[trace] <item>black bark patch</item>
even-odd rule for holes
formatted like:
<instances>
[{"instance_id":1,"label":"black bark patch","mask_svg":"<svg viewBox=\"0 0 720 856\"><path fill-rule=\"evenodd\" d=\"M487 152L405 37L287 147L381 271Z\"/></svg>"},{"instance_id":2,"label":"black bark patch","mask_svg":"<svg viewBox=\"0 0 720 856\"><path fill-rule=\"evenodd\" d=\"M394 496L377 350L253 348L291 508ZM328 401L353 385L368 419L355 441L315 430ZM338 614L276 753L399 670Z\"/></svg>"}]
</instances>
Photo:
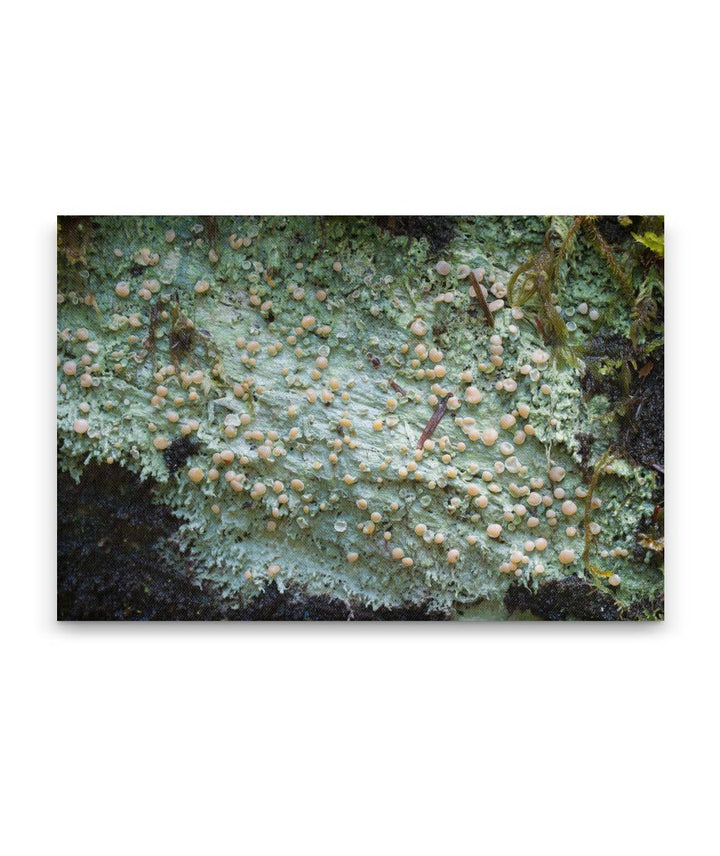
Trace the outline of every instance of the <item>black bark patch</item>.
<instances>
[{"instance_id":1,"label":"black bark patch","mask_svg":"<svg viewBox=\"0 0 720 856\"><path fill-rule=\"evenodd\" d=\"M89 464L78 485L66 473L58 473L57 618L63 620L191 620L222 617L212 599L192 582L190 565L173 545L172 536L179 523L168 507L153 503L153 480L142 482L130 472L118 466Z\"/></svg>"},{"instance_id":2,"label":"black bark patch","mask_svg":"<svg viewBox=\"0 0 720 856\"><path fill-rule=\"evenodd\" d=\"M642 380L634 373L630 392L632 403L621 424L620 441L630 457L645 466L664 466L664 355L662 349L658 349L652 356L654 365L648 376Z\"/></svg>"},{"instance_id":3,"label":"black bark patch","mask_svg":"<svg viewBox=\"0 0 720 856\"><path fill-rule=\"evenodd\" d=\"M631 603L624 612L622 617L626 620L640 621L643 620L664 620L664 594L661 593L653 597L645 597Z\"/></svg>"},{"instance_id":4,"label":"black bark patch","mask_svg":"<svg viewBox=\"0 0 720 856\"><path fill-rule=\"evenodd\" d=\"M648 358L635 354L629 340L615 334L607 336L595 336L587 343L585 358L589 366L581 380L581 386L587 399L599 394L606 396L612 407L619 407L618 446L624 455L636 463L649 467L664 467L664 348L657 348ZM631 370L629 387L626 391L622 389L619 371L601 374L593 369L605 360L620 361L628 365L632 359L639 368ZM647 376L641 378L639 370L646 362L651 362L652 366Z\"/></svg>"},{"instance_id":5,"label":"black bark patch","mask_svg":"<svg viewBox=\"0 0 720 856\"><path fill-rule=\"evenodd\" d=\"M185 436L172 441L168 448L164 450L163 454L166 465L169 472L174 473L179 469L184 466L188 459L199 450L199 445L196 439L191 436Z\"/></svg>"},{"instance_id":6,"label":"black bark patch","mask_svg":"<svg viewBox=\"0 0 720 856\"><path fill-rule=\"evenodd\" d=\"M630 226L625 226L620 223L617 216L599 216L597 219L597 225L605 240L610 244L619 247L626 243L632 238L631 234L634 229ZM638 223L642 218L636 216L629 219L634 223Z\"/></svg>"},{"instance_id":7,"label":"black bark patch","mask_svg":"<svg viewBox=\"0 0 720 856\"><path fill-rule=\"evenodd\" d=\"M510 614L518 610L526 610L543 619L554 621L580 620L585 621L611 621L620 619L619 610L612 596L601 591L595 586L575 575L544 581L535 592L519 582L511 584L504 599L505 606Z\"/></svg>"},{"instance_id":8,"label":"black bark patch","mask_svg":"<svg viewBox=\"0 0 720 856\"><path fill-rule=\"evenodd\" d=\"M410 238L426 238L428 242L431 252L436 253L450 242L455 234L457 218L450 216L384 216L372 218L384 229L395 235L406 235Z\"/></svg>"},{"instance_id":9,"label":"black bark patch","mask_svg":"<svg viewBox=\"0 0 720 856\"><path fill-rule=\"evenodd\" d=\"M619 372L613 372L602 374L597 371L597 367L608 361L622 362L627 363L633 356L633 349L630 340L618 334L611 333L607 335L595 335L586 342L584 358L588 367L581 379L581 385L584 393L587 398L600 394L606 396L611 404L617 404L623 396L619 378Z\"/></svg>"}]
</instances>

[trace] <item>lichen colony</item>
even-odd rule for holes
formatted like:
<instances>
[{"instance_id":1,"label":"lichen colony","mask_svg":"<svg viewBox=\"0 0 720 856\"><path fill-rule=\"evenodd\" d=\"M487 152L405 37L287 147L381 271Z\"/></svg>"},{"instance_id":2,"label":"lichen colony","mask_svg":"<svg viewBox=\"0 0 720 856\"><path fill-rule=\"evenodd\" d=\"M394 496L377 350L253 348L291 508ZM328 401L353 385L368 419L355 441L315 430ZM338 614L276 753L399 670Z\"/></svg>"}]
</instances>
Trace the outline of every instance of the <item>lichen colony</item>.
<instances>
[{"instance_id":1,"label":"lichen colony","mask_svg":"<svg viewBox=\"0 0 720 856\"><path fill-rule=\"evenodd\" d=\"M283 217L60 217L58 236L58 461L77 480L89 463L127 469L153 484L154 501L174 509L182 549L192 559L193 581L228 603L248 604L271 584L384 609L411 604L457 617L508 617L508 590L532 597L544 586L574 576L603 593L621 615L642 603L641 617L654 617L662 595L662 438L662 389L651 386L662 370L662 257L645 236L662 234L660 218L537 217L429 218Z\"/></svg>"}]
</instances>

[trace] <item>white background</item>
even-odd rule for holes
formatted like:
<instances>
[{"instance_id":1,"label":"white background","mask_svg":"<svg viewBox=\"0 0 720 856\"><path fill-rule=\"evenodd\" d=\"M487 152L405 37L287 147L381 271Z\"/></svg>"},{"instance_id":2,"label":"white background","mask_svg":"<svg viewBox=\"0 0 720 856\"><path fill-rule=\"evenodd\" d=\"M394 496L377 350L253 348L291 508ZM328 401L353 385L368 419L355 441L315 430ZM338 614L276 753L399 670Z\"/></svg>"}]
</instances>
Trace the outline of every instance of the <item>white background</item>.
<instances>
[{"instance_id":1,"label":"white background","mask_svg":"<svg viewBox=\"0 0 720 856\"><path fill-rule=\"evenodd\" d=\"M15 4L3 10L2 301L3 390L2 787L0 834L7 854L426 853L574 854L709 853L718 845L712 816L717 812L718 466L718 315L717 22L700 2L392 3L64 3ZM55 623L54 240L57 213L663 213L667 215L667 621L649 625L76 625Z\"/></svg>"}]
</instances>

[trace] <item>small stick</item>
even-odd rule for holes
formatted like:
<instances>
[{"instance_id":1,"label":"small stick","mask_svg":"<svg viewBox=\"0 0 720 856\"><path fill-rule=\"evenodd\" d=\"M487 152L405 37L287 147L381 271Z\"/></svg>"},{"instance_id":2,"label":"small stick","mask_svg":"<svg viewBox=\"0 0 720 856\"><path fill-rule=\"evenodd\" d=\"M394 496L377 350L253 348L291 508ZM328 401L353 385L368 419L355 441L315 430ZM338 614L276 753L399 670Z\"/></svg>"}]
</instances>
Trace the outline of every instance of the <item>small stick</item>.
<instances>
[{"instance_id":1,"label":"small stick","mask_svg":"<svg viewBox=\"0 0 720 856\"><path fill-rule=\"evenodd\" d=\"M447 393L444 397L438 404L420 437L417 446L418 449L422 449L425 441L431 437L446 412L448 402L452 395L451 393Z\"/></svg>"},{"instance_id":2,"label":"small stick","mask_svg":"<svg viewBox=\"0 0 720 856\"><path fill-rule=\"evenodd\" d=\"M403 396L407 395L407 392L398 384L392 378L388 378L388 382L392 389L399 394Z\"/></svg>"},{"instance_id":3,"label":"small stick","mask_svg":"<svg viewBox=\"0 0 720 856\"><path fill-rule=\"evenodd\" d=\"M143 342L143 347L151 349L153 369L155 367L156 355L156 328L159 315L159 308L157 302L151 305L149 313L149 326L148 335Z\"/></svg>"},{"instance_id":4,"label":"small stick","mask_svg":"<svg viewBox=\"0 0 720 856\"><path fill-rule=\"evenodd\" d=\"M469 275L470 277L471 285L480 304L484 314L490 326L494 327L494 318L492 312L491 312L476 276L473 270L471 270Z\"/></svg>"}]
</instances>

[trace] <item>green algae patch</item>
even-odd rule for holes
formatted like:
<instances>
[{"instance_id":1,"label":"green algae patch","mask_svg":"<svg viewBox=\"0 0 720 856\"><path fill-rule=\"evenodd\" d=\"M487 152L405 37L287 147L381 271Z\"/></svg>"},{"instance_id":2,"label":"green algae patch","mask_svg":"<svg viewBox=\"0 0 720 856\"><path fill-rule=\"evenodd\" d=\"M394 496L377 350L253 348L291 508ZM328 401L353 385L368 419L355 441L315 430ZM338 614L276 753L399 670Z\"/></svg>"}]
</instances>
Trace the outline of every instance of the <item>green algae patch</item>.
<instances>
[{"instance_id":1,"label":"green algae patch","mask_svg":"<svg viewBox=\"0 0 720 856\"><path fill-rule=\"evenodd\" d=\"M178 534L197 582L229 602L249 603L271 585L358 603L373 609L421 606L471 617L515 618L503 605L511 585L534 593L544 582L580 575L622 607L662 592L662 570L653 551L639 551L643 527L655 512L659 471L616 451L609 467L595 478L593 507L586 512L593 463L615 444L618 429L601 398L585 395L583 348L590 336L628 330L634 310L595 248L580 238L564 258L555 301L578 359L558 359L530 305L507 306L507 284L528 253L539 252L549 228L568 232L573 218L458 218L444 231L442 248L433 236L400 234L371 218L269 217L113 217L60 221L58 280L58 465L76 478L89 463L128 469L157 483L153 495L183 521ZM491 327L469 282L473 269L493 313Z\"/></svg>"}]
</instances>

